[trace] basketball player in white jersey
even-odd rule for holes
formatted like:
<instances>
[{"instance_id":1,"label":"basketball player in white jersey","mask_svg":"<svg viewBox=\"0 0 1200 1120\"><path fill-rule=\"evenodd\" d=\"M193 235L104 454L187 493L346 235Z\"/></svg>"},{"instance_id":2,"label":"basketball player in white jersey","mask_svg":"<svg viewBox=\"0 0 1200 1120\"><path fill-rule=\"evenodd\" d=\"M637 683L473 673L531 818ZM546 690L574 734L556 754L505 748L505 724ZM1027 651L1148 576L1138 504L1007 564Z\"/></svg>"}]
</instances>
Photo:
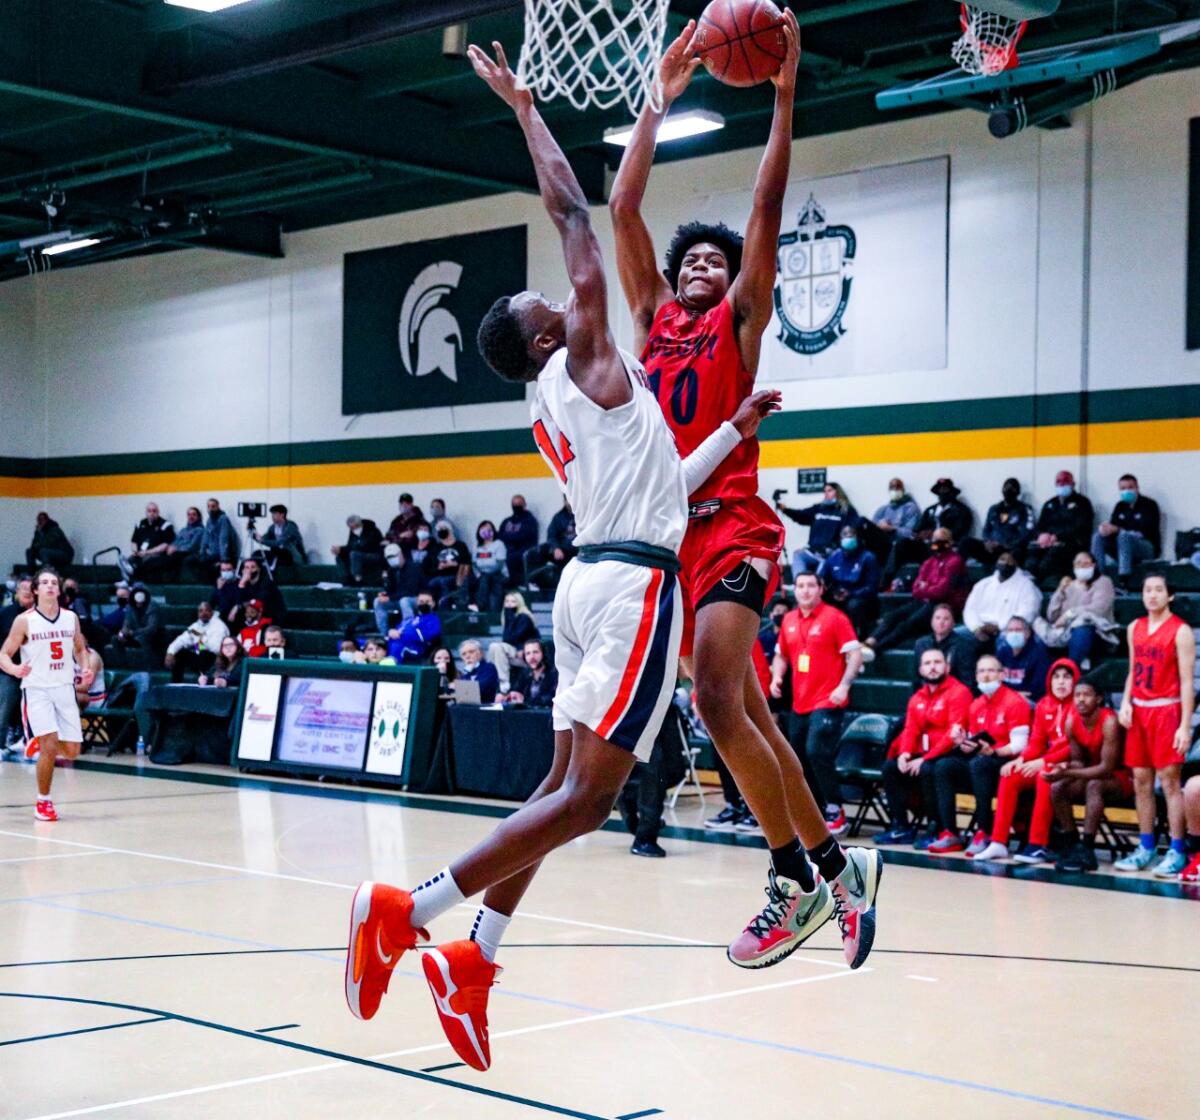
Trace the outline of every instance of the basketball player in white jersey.
<instances>
[{"instance_id":1,"label":"basketball player in white jersey","mask_svg":"<svg viewBox=\"0 0 1200 1120\"><path fill-rule=\"evenodd\" d=\"M61 582L57 573L44 567L35 575L35 606L17 617L0 651L0 670L21 679L23 720L27 739L36 738L40 747L36 769L38 792L35 808L36 820L57 822L58 818L50 795L55 763L60 754L69 759L77 757L83 739L75 688L76 679L85 688L90 687L94 674L88 663L86 643L74 612L59 605ZM12 656L20 650L21 664L14 663Z\"/></svg>"},{"instance_id":2,"label":"basketball player in white jersey","mask_svg":"<svg viewBox=\"0 0 1200 1120\"><path fill-rule=\"evenodd\" d=\"M778 393L758 392L683 463L637 360L619 351L608 328L606 275L584 195L564 155L496 45L496 63L474 45L468 51L476 71L515 111L533 159L544 204L560 235L572 291L565 305L530 292L497 301L479 328L480 351L495 371L508 380L537 383L531 408L535 440L576 514L578 556L565 568L554 603L554 634L559 683L554 705L555 753L550 774L523 808L503 822L487 840L410 892L374 882L361 883L353 902L344 992L353 1014L367 1020L374 1015L401 954L429 937L423 927L466 899L486 891L469 940L445 943L422 954L422 963L446 1035L463 1061L481 1071L490 1065L486 1010L488 992L499 971L493 960L502 934L544 855L604 823L637 758L647 759L673 693L683 618L677 580L677 552L687 524L687 494L777 406Z\"/></svg>"}]
</instances>

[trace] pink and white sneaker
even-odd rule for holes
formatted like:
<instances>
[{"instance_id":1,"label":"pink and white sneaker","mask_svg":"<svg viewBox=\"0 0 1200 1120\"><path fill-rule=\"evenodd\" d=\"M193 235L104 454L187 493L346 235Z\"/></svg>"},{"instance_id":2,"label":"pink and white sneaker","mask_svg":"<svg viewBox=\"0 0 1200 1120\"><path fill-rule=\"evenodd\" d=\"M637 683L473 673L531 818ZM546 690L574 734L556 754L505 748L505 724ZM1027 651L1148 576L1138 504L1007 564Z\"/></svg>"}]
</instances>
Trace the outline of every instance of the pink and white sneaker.
<instances>
[{"instance_id":1,"label":"pink and white sneaker","mask_svg":"<svg viewBox=\"0 0 1200 1120\"><path fill-rule=\"evenodd\" d=\"M845 959L851 969L857 969L865 962L873 946L876 929L875 901L883 868L882 857L877 850L858 847L851 847L844 850L847 866L831 884L834 912L842 938Z\"/></svg>"},{"instance_id":2,"label":"pink and white sneaker","mask_svg":"<svg viewBox=\"0 0 1200 1120\"><path fill-rule=\"evenodd\" d=\"M762 968L778 963L795 951L833 915L834 904L829 886L818 877L813 891L804 894L796 881L777 875L772 867L766 892L769 903L728 948L727 957L735 965L745 968Z\"/></svg>"},{"instance_id":3,"label":"pink and white sneaker","mask_svg":"<svg viewBox=\"0 0 1200 1120\"><path fill-rule=\"evenodd\" d=\"M48 822L55 822L59 819L52 801L48 798L38 798L35 804L35 819Z\"/></svg>"}]
</instances>

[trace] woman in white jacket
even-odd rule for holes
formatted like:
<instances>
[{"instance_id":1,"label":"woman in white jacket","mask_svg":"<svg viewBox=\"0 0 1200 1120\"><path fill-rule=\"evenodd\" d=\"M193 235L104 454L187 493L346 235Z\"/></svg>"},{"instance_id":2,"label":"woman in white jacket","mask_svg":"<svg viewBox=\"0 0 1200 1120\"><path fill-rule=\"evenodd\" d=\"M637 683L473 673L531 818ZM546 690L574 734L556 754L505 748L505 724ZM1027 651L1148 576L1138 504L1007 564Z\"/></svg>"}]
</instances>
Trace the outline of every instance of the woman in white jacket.
<instances>
[{"instance_id":1,"label":"woman in white jacket","mask_svg":"<svg viewBox=\"0 0 1200 1120\"><path fill-rule=\"evenodd\" d=\"M1067 656L1082 668L1089 668L1097 637L1114 645L1119 641L1120 628L1114 618L1114 584L1108 576L1100 574L1094 556L1083 550L1074 557L1073 576L1064 576L1048 604L1046 619L1038 618L1034 623L1035 632L1049 648L1067 648Z\"/></svg>"}]
</instances>

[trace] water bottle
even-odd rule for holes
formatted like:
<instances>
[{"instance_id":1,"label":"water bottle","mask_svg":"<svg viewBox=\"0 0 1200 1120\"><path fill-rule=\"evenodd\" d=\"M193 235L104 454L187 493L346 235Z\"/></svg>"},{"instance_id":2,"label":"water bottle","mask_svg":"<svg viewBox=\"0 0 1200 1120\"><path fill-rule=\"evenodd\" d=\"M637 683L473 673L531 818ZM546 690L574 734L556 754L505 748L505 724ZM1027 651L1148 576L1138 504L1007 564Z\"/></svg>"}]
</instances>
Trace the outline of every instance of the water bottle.
<instances>
[{"instance_id":1,"label":"water bottle","mask_svg":"<svg viewBox=\"0 0 1200 1120\"><path fill-rule=\"evenodd\" d=\"M358 593L358 611L366 611L368 606L367 601L367 597L365 591L360 589Z\"/></svg>"},{"instance_id":2,"label":"water bottle","mask_svg":"<svg viewBox=\"0 0 1200 1120\"><path fill-rule=\"evenodd\" d=\"M141 756L145 755L146 750L144 738L139 733L136 746L136 755Z\"/></svg>"}]
</instances>

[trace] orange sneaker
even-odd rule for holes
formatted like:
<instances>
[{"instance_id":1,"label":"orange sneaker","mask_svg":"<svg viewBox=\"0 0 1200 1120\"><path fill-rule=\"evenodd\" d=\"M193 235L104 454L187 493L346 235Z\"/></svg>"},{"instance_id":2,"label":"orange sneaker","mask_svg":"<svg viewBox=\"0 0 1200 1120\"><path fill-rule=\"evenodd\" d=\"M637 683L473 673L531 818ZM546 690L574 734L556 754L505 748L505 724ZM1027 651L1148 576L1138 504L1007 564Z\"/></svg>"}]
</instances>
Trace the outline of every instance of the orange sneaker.
<instances>
[{"instance_id":1,"label":"orange sneaker","mask_svg":"<svg viewBox=\"0 0 1200 1120\"><path fill-rule=\"evenodd\" d=\"M32 737L25 742L24 755L27 761L36 761L40 754L40 744L37 737Z\"/></svg>"},{"instance_id":2,"label":"orange sneaker","mask_svg":"<svg viewBox=\"0 0 1200 1120\"><path fill-rule=\"evenodd\" d=\"M1200 883L1200 852L1192 855L1189 862L1180 875L1180 880L1185 883Z\"/></svg>"},{"instance_id":3,"label":"orange sneaker","mask_svg":"<svg viewBox=\"0 0 1200 1120\"><path fill-rule=\"evenodd\" d=\"M374 1016L387 989L392 972L405 951L416 948L418 937L428 941L428 933L411 925L413 902L409 892L389 885L363 881L357 889L352 903L349 941L344 980L346 1001L351 1011L358 1019L369 1020Z\"/></svg>"},{"instance_id":4,"label":"orange sneaker","mask_svg":"<svg viewBox=\"0 0 1200 1120\"><path fill-rule=\"evenodd\" d=\"M486 1071L490 1066L487 1008L489 991L502 969L484 958L477 942L468 940L447 943L422 953L422 965L445 1035L459 1058L477 1071Z\"/></svg>"}]
</instances>

